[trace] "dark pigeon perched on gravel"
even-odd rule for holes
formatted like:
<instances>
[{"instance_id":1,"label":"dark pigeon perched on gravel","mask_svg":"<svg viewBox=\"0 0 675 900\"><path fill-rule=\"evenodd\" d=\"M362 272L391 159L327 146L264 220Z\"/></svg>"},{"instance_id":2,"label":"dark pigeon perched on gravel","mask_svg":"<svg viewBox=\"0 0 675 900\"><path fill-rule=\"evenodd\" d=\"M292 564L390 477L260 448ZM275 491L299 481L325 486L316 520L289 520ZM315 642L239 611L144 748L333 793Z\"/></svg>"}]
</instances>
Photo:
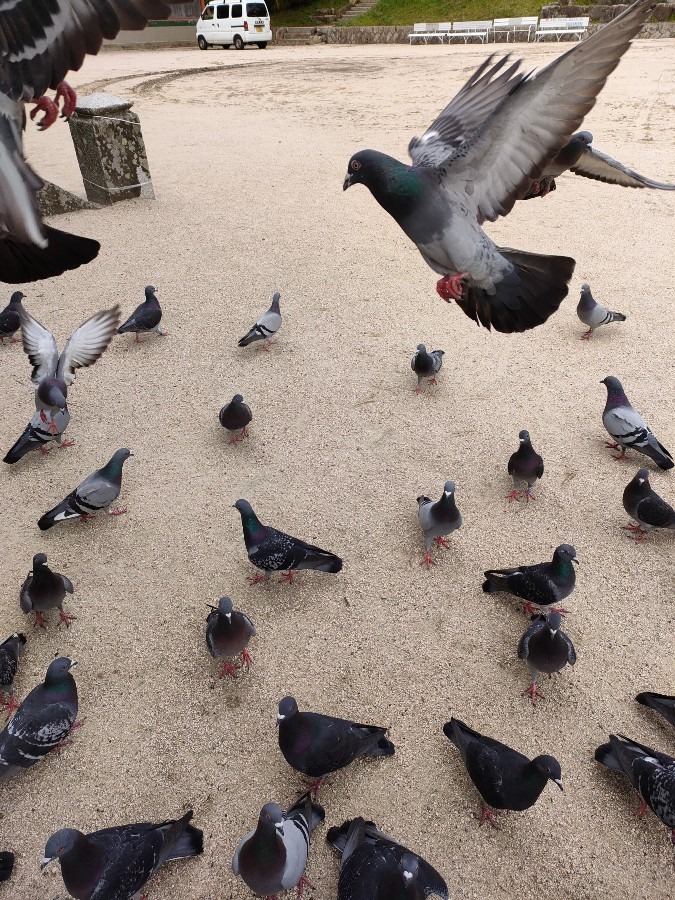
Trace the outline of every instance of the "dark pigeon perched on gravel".
<instances>
[{"instance_id":1,"label":"dark pigeon perched on gravel","mask_svg":"<svg viewBox=\"0 0 675 900\"><path fill-rule=\"evenodd\" d=\"M444 352L443 350L433 350L428 352L424 344L418 344L416 352L411 361L411 367L413 371L417 376L418 382L415 393L422 393L422 383L426 378L429 384L437 384L436 376L442 367Z\"/></svg>"},{"instance_id":2,"label":"dark pigeon perched on gravel","mask_svg":"<svg viewBox=\"0 0 675 900\"><path fill-rule=\"evenodd\" d=\"M417 498L419 521L424 533L426 552L421 564L428 566L435 565L430 553L432 544L448 549L450 545L444 538L462 526L462 517L455 500L455 492L456 484L452 481L447 481L444 486L443 493L438 501L433 501L428 497L422 495Z\"/></svg>"},{"instance_id":3,"label":"dark pigeon perched on gravel","mask_svg":"<svg viewBox=\"0 0 675 900\"><path fill-rule=\"evenodd\" d=\"M19 707L13 696L13 683L18 667L19 658L27 639L23 633L14 633L0 644L0 692L5 694L8 699L1 702L0 707L5 714L9 715Z\"/></svg>"},{"instance_id":4,"label":"dark pigeon perched on gravel","mask_svg":"<svg viewBox=\"0 0 675 900\"><path fill-rule=\"evenodd\" d=\"M9 303L0 313L0 343L4 343L8 340L13 343L21 343L21 339L14 338L14 336L21 326L18 308L25 296L21 291L16 291L11 296Z\"/></svg>"},{"instance_id":5,"label":"dark pigeon perched on gravel","mask_svg":"<svg viewBox=\"0 0 675 900\"><path fill-rule=\"evenodd\" d=\"M99 511L107 509L119 495L121 488L123 463L133 454L126 448L121 448L115 452L107 464L90 475L60 503L42 516L38 522L38 527L42 530L46 530L62 522L81 517L89 518ZM112 510L111 515L122 515L125 509Z\"/></svg>"},{"instance_id":6,"label":"dark pigeon perched on gravel","mask_svg":"<svg viewBox=\"0 0 675 900\"><path fill-rule=\"evenodd\" d=\"M607 399L602 418L605 427L614 442L605 444L608 448L622 451L614 460L624 459L627 449L633 449L649 457L663 470L671 469L675 465L671 454L656 438L649 427L629 401L618 378L609 376L602 380L607 389Z\"/></svg>"},{"instance_id":7,"label":"dark pigeon perched on gravel","mask_svg":"<svg viewBox=\"0 0 675 900\"><path fill-rule=\"evenodd\" d=\"M612 311L595 301L592 295L589 284L583 283L581 290L581 296L577 308L577 316L582 322L588 326L588 331L582 334L582 339L587 340L591 338L595 330L604 325L616 322L621 322L626 321L626 316L621 313Z\"/></svg>"},{"instance_id":8,"label":"dark pigeon perched on gravel","mask_svg":"<svg viewBox=\"0 0 675 900\"><path fill-rule=\"evenodd\" d=\"M549 755L540 755L531 760L519 752L498 741L480 734L453 717L443 728L444 734L459 750L470 777L485 803L481 814L479 825L487 821L495 828L499 827L492 816L496 810L508 810L523 811L534 805L549 780L553 781L562 791L562 779L560 765L556 759Z\"/></svg>"},{"instance_id":9,"label":"dark pigeon perched on gravel","mask_svg":"<svg viewBox=\"0 0 675 900\"><path fill-rule=\"evenodd\" d=\"M42 552L34 555L32 568L25 580L20 590L20 607L25 614L34 613L34 626L45 627L45 621L44 612L51 609L59 609L60 622L68 626L76 617L65 613L62 608L66 593L72 594L74 590L72 583L66 576L52 571L47 565L47 556Z\"/></svg>"},{"instance_id":10,"label":"dark pigeon perched on gravel","mask_svg":"<svg viewBox=\"0 0 675 900\"><path fill-rule=\"evenodd\" d=\"M250 407L244 401L242 394L236 394L229 403L222 407L219 413L219 420L222 427L233 433L230 439L230 443L236 444L243 438L248 436L248 426L253 417Z\"/></svg>"},{"instance_id":11,"label":"dark pigeon perched on gravel","mask_svg":"<svg viewBox=\"0 0 675 900\"><path fill-rule=\"evenodd\" d=\"M11 877L14 866L15 857L13 853L8 851L0 852L0 882L7 882Z\"/></svg>"},{"instance_id":12,"label":"dark pigeon perched on gravel","mask_svg":"<svg viewBox=\"0 0 675 900\"><path fill-rule=\"evenodd\" d=\"M650 13L650 0L639 0L616 18L537 72L525 75L518 72L519 62L508 65L508 55L494 63L490 55L421 137L409 142L412 167L374 150L361 150L350 158L343 190L361 182L416 246L427 264L442 277L436 291L448 302L453 298L470 318L486 327L503 332L520 332L541 325L555 312L566 295L576 261L568 257L540 255L496 246L480 226L508 214L569 140L593 105L598 94Z\"/></svg>"},{"instance_id":13,"label":"dark pigeon perched on gravel","mask_svg":"<svg viewBox=\"0 0 675 900\"><path fill-rule=\"evenodd\" d=\"M561 629L561 617L559 613L551 612L547 615L534 616L532 623L523 634L518 645L518 658L527 661L531 679L531 686L523 692L523 696L529 696L533 705L537 697L544 698L543 694L537 689L537 677L540 672L550 674L561 671L567 664L574 665L576 661L576 653L571 640Z\"/></svg>"},{"instance_id":14,"label":"dark pigeon perched on gravel","mask_svg":"<svg viewBox=\"0 0 675 900\"><path fill-rule=\"evenodd\" d=\"M61 657L50 663L43 683L35 687L28 695L0 734L0 781L8 780L22 770L32 766L65 740L76 722L78 707L77 689L71 670L76 663L69 658Z\"/></svg>"},{"instance_id":15,"label":"dark pigeon perched on gravel","mask_svg":"<svg viewBox=\"0 0 675 900\"><path fill-rule=\"evenodd\" d=\"M156 287L149 285L144 288L145 296L145 301L138 306L131 315L117 330L117 334L135 333L135 343L141 343L140 334L151 332L164 337L166 333L159 330L159 324L162 318L162 311L156 295Z\"/></svg>"},{"instance_id":16,"label":"dark pigeon perched on gravel","mask_svg":"<svg viewBox=\"0 0 675 900\"><path fill-rule=\"evenodd\" d=\"M326 776L347 766L360 757L392 756L396 752L393 743L386 738L387 728L361 724L352 721L309 711L300 712L296 700L289 696L280 700L277 719L279 747L288 764L298 772L318 780L312 786L312 790L317 791Z\"/></svg>"},{"instance_id":17,"label":"dark pigeon perched on gravel","mask_svg":"<svg viewBox=\"0 0 675 900\"><path fill-rule=\"evenodd\" d=\"M79 900L120 900L140 896L141 889L151 877L165 862L201 854L203 850L203 832L189 823L194 813L190 810L178 820L170 820L159 824L142 823L117 826L86 834L74 828L64 828L52 835L47 842L41 868L58 859L61 866L61 873L66 890Z\"/></svg>"},{"instance_id":18,"label":"dark pigeon perched on gravel","mask_svg":"<svg viewBox=\"0 0 675 900\"><path fill-rule=\"evenodd\" d=\"M278 291L274 293L271 307L258 319L247 333L238 342L238 347L245 347L260 340L264 340L263 349L267 350L274 343L273 338L281 326L282 322L279 303L280 299L280 294Z\"/></svg>"},{"instance_id":19,"label":"dark pigeon perched on gravel","mask_svg":"<svg viewBox=\"0 0 675 900\"><path fill-rule=\"evenodd\" d=\"M554 607L571 594L575 587L576 575L573 563L578 564L575 548L567 544L562 544L556 548L552 561L509 569L488 570L484 572L486 580L482 586L483 592L506 592L521 598L524 602L522 610L528 614L535 613L534 606L565 614L566 610Z\"/></svg>"},{"instance_id":20,"label":"dark pigeon perched on gravel","mask_svg":"<svg viewBox=\"0 0 675 900\"><path fill-rule=\"evenodd\" d=\"M256 828L248 833L240 842L235 851L232 863L233 874L240 876L254 893L273 900L278 892L298 887L298 898L302 893L304 887L313 887L304 874L308 857L311 835L314 830L326 817L323 807L311 801L310 795L306 792L287 813L277 803L267 803L261 810Z\"/></svg>"},{"instance_id":21,"label":"dark pigeon perched on gravel","mask_svg":"<svg viewBox=\"0 0 675 900\"><path fill-rule=\"evenodd\" d=\"M675 696L664 695L651 692L642 692L635 697L636 701L641 704L656 711L672 725L675 726Z\"/></svg>"},{"instance_id":22,"label":"dark pigeon perched on gravel","mask_svg":"<svg viewBox=\"0 0 675 900\"><path fill-rule=\"evenodd\" d=\"M244 613L234 610L230 597L221 597L217 607L211 607L211 612L206 619L206 643L212 657L223 659L221 670L221 677L227 674L236 679L238 671L235 665L228 660L241 655L241 666L244 671L249 671L253 660L247 649L250 640L256 633L255 627L249 618Z\"/></svg>"},{"instance_id":23,"label":"dark pigeon perched on gravel","mask_svg":"<svg viewBox=\"0 0 675 900\"><path fill-rule=\"evenodd\" d=\"M642 467L626 487L623 493L623 505L628 515L632 517L637 524L631 524L623 527L634 534L636 541L644 540L654 528L662 528L675 530L675 510L651 488L648 469Z\"/></svg>"},{"instance_id":24,"label":"dark pigeon perched on gravel","mask_svg":"<svg viewBox=\"0 0 675 900\"><path fill-rule=\"evenodd\" d=\"M626 187L668 190L675 190L675 185L657 182L643 176L614 159L592 147L593 135L587 131L582 131L573 135L570 140L545 168L541 176L533 182L524 199L535 197L543 197L556 188L555 178L569 170L575 174L603 182Z\"/></svg>"},{"instance_id":25,"label":"dark pigeon perched on gravel","mask_svg":"<svg viewBox=\"0 0 675 900\"><path fill-rule=\"evenodd\" d=\"M327 832L327 840L341 855L340 872L338 884L338 900L423 900L430 896L437 896L448 900L448 888L442 876L424 859L379 830L375 824L359 817L332 828Z\"/></svg>"},{"instance_id":26,"label":"dark pigeon perched on gravel","mask_svg":"<svg viewBox=\"0 0 675 900\"><path fill-rule=\"evenodd\" d=\"M47 454L50 445L53 441L61 450L73 446L74 441L63 440L62 437L70 421L70 415L67 405L62 408L36 411L31 420L15 443L5 455L2 461L10 465L17 462L30 452L37 449L42 454Z\"/></svg>"},{"instance_id":27,"label":"dark pigeon perched on gravel","mask_svg":"<svg viewBox=\"0 0 675 900\"><path fill-rule=\"evenodd\" d=\"M602 745L595 751L595 759L602 764L627 776L631 784L643 801L637 815L643 816L648 806L671 831L671 840L675 845L675 759L667 755L640 744L622 735L610 735L610 742Z\"/></svg>"},{"instance_id":28,"label":"dark pigeon perched on gravel","mask_svg":"<svg viewBox=\"0 0 675 900\"><path fill-rule=\"evenodd\" d=\"M263 576L257 575L249 580L252 584L268 580L272 572L286 570L282 577L292 583L294 571L307 569L329 573L339 573L342 568L342 560L334 554L277 530L261 523L247 500L239 499L233 506L240 512L245 543L250 562L264 572Z\"/></svg>"},{"instance_id":29,"label":"dark pigeon perched on gravel","mask_svg":"<svg viewBox=\"0 0 675 900\"><path fill-rule=\"evenodd\" d=\"M532 486L544 475L544 465L542 457L532 447L529 431L522 429L519 433L519 447L511 456L508 463L508 473L512 476L513 488L507 496L508 501L519 500L523 494L526 502L535 499L532 493ZM527 486L524 492L518 490L518 485L523 483Z\"/></svg>"}]
</instances>

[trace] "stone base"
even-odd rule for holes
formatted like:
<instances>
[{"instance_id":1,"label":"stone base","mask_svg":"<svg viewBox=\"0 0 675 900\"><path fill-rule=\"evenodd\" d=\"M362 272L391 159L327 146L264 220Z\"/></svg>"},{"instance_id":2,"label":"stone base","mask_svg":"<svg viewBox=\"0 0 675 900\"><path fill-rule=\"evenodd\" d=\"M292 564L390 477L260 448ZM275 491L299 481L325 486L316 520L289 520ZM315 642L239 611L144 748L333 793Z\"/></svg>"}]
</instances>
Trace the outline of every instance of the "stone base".
<instances>
[{"instance_id":1,"label":"stone base","mask_svg":"<svg viewBox=\"0 0 675 900\"><path fill-rule=\"evenodd\" d=\"M87 209L100 209L99 205L91 202L80 197L50 182L45 182L44 186L37 194L37 201L40 212L43 217L47 217Z\"/></svg>"}]
</instances>

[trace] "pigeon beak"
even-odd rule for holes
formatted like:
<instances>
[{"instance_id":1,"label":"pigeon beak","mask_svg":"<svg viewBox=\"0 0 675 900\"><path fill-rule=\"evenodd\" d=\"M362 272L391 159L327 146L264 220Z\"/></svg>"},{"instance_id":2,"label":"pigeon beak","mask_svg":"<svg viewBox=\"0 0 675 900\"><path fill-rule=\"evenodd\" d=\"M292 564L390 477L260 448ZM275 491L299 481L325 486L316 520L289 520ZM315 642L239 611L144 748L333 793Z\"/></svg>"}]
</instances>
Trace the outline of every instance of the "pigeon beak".
<instances>
[{"instance_id":1,"label":"pigeon beak","mask_svg":"<svg viewBox=\"0 0 675 900\"><path fill-rule=\"evenodd\" d=\"M206 606L213 611L215 611L219 608L218 607L207 603Z\"/></svg>"},{"instance_id":2,"label":"pigeon beak","mask_svg":"<svg viewBox=\"0 0 675 900\"><path fill-rule=\"evenodd\" d=\"M343 191L345 191L352 185L351 174L347 174L347 175L344 180L343 185Z\"/></svg>"},{"instance_id":3,"label":"pigeon beak","mask_svg":"<svg viewBox=\"0 0 675 900\"><path fill-rule=\"evenodd\" d=\"M56 857L43 857L43 858L40 864L40 870L42 870L50 863L56 859Z\"/></svg>"},{"instance_id":4,"label":"pigeon beak","mask_svg":"<svg viewBox=\"0 0 675 900\"><path fill-rule=\"evenodd\" d=\"M278 714L276 720L276 725L278 728L280 723L284 718L285 720L285 716L281 714Z\"/></svg>"},{"instance_id":5,"label":"pigeon beak","mask_svg":"<svg viewBox=\"0 0 675 900\"><path fill-rule=\"evenodd\" d=\"M579 566L579 559L576 557L575 556L572 560L572 562Z\"/></svg>"},{"instance_id":6,"label":"pigeon beak","mask_svg":"<svg viewBox=\"0 0 675 900\"><path fill-rule=\"evenodd\" d=\"M563 791L563 788L562 779L552 779L557 786L558 786L561 791Z\"/></svg>"},{"instance_id":7,"label":"pigeon beak","mask_svg":"<svg viewBox=\"0 0 675 900\"><path fill-rule=\"evenodd\" d=\"M78 664L76 660L72 660L71 658L70 664L71 662L69 669L71 670Z\"/></svg>"},{"instance_id":8,"label":"pigeon beak","mask_svg":"<svg viewBox=\"0 0 675 900\"><path fill-rule=\"evenodd\" d=\"M279 823L275 823L275 827L279 832L279 834L283 837L284 832L283 827L283 822L277 822Z\"/></svg>"},{"instance_id":9,"label":"pigeon beak","mask_svg":"<svg viewBox=\"0 0 675 900\"><path fill-rule=\"evenodd\" d=\"M226 618L229 624L230 623L231 623L232 614L231 613L227 613L229 614L226 614Z\"/></svg>"}]
</instances>

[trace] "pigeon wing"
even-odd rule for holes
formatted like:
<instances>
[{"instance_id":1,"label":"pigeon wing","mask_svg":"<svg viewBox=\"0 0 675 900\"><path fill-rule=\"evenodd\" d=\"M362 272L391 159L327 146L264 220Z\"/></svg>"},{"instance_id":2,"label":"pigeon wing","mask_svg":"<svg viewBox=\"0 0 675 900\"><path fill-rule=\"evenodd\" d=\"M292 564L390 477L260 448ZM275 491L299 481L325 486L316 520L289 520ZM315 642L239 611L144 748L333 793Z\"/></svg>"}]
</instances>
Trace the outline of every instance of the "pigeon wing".
<instances>
[{"instance_id":1,"label":"pigeon wing","mask_svg":"<svg viewBox=\"0 0 675 900\"><path fill-rule=\"evenodd\" d=\"M47 240L44 234L34 193L41 188L44 182L23 159L23 147L21 133L24 108L0 93L0 239L5 233L11 235L19 242L32 243L44 249L47 245ZM6 268L3 264L3 275ZM0 246L0 253L4 254Z\"/></svg>"},{"instance_id":2,"label":"pigeon wing","mask_svg":"<svg viewBox=\"0 0 675 900\"><path fill-rule=\"evenodd\" d=\"M664 190L675 190L675 185L657 182L639 174L616 160L589 145L585 145L578 161L571 167L571 171L578 175L607 183L636 188L648 188Z\"/></svg>"},{"instance_id":3,"label":"pigeon wing","mask_svg":"<svg viewBox=\"0 0 675 900\"><path fill-rule=\"evenodd\" d=\"M120 305L115 305L112 309L100 311L89 318L74 331L68 340L61 355L58 360L57 376L63 379L68 386L75 381L75 370L80 367L88 367L97 361L106 349L116 331L120 321Z\"/></svg>"},{"instance_id":4,"label":"pigeon wing","mask_svg":"<svg viewBox=\"0 0 675 900\"><path fill-rule=\"evenodd\" d=\"M56 373L58 360L58 351L55 339L52 333L22 307L18 310L21 321L23 348L34 368L31 377L32 383L37 387L44 378L52 376Z\"/></svg>"}]
</instances>

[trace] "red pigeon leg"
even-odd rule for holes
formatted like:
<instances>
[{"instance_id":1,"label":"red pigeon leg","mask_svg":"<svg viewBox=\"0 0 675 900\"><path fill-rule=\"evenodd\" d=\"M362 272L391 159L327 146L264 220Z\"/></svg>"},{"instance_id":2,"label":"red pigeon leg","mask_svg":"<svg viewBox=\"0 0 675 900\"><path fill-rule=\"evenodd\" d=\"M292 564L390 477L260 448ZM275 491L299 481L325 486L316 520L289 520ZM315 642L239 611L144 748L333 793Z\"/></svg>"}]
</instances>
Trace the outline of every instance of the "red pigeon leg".
<instances>
[{"instance_id":1,"label":"red pigeon leg","mask_svg":"<svg viewBox=\"0 0 675 900\"><path fill-rule=\"evenodd\" d=\"M43 613L34 610L34 622L33 624L35 628L40 627L44 629L46 628L46 619Z\"/></svg>"},{"instance_id":2,"label":"red pigeon leg","mask_svg":"<svg viewBox=\"0 0 675 900\"><path fill-rule=\"evenodd\" d=\"M6 694L7 700L0 701L0 707L3 713L9 717L13 714L13 712L19 708L20 704L14 698L13 694L7 692L3 692Z\"/></svg>"},{"instance_id":3,"label":"red pigeon leg","mask_svg":"<svg viewBox=\"0 0 675 900\"><path fill-rule=\"evenodd\" d=\"M496 811L489 806L484 804L479 821L479 828L487 821L494 829L499 829L500 827L493 817Z\"/></svg>"},{"instance_id":4,"label":"red pigeon leg","mask_svg":"<svg viewBox=\"0 0 675 900\"><path fill-rule=\"evenodd\" d=\"M531 500L536 500L536 498L531 491L532 490L528 487L525 491L524 493L524 497L527 503Z\"/></svg>"},{"instance_id":5,"label":"red pigeon leg","mask_svg":"<svg viewBox=\"0 0 675 900\"><path fill-rule=\"evenodd\" d=\"M75 443L75 439L71 440L61 441L57 446L61 449L66 449L74 445Z\"/></svg>"},{"instance_id":6,"label":"red pigeon leg","mask_svg":"<svg viewBox=\"0 0 675 900\"><path fill-rule=\"evenodd\" d=\"M303 891L306 888L313 890L315 889L314 886L308 878L303 874L300 880L297 885L297 894L298 900L302 897Z\"/></svg>"},{"instance_id":7,"label":"red pigeon leg","mask_svg":"<svg viewBox=\"0 0 675 900\"><path fill-rule=\"evenodd\" d=\"M268 579L265 575L263 575L256 573L256 574L247 578L247 580L250 585L254 585L262 583L266 583Z\"/></svg>"},{"instance_id":8,"label":"red pigeon leg","mask_svg":"<svg viewBox=\"0 0 675 900\"><path fill-rule=\"evenodd\" d=\"M506 495L506 499L510 502L519 501L520 492L514 488Z\"/></svg>"},{"instance_id":9,"label":"red pigeon leg","mask_svg":"<svg viewBox=\"0 0 675 900\"><path fill-rule=\"evenodd\" d=\"M463 290L463 286L461 282L468 276L469 272L464 272L453 275L447 275L438 281L436 287L437 292L447 303L451 300L458 300L462 298Z\"/></svg>"},{"instance_id":10,"label":"red pigeon leg","mask_svg":"<svg viewBox=\"0 0 675 900\"><path fill-rule=\"evenodd\" d=\"M40 447L38 448L41 455L48 455L51 449L51 446L40 445Z\"/></svg>"},{"instance_id":11,"label":"red pigeon leg","mask_svg":"<svg viewBox=\"0 0 675 900\"><path fill-rule=\"evenodd\" d=\"M636 815L641 818L645 816L648 808L648 805L645 800L641 798L640 800L640 804L636 811Z\"/></svg>"},{"instance_id":12,"label":"red pigeon leg","mask_svg":"<svg viewBox=\"0 0 675 900\"><path fill-rule=\"evenodd\" d=\"M63 622L68 629L71 622L76 620L77 618L76 616L65 613L61 608L59 611L59 624Z\"/></svg>"},{"instance_id":13,"label":"red pigeon leg","mask_svg":"<svg viewBox=\"0 0 675 900\"><path fill-rule=\"evenodd\" d=\"M537 689L536 681L532 681L532 682L529 688L522 692L522 696L529 696L531 701L533 705L536 705L536 698L544 699L544 695Z\"/></svg>"},{"instance_id":14,"label":"red pigeon leg","mask_svg":"<svg viewBox=\"0 0 675 900\"><path fill-rule=\"evenodd\" d=\"M118 509L112 510L108 513L112 516L116 517L127 513L127 509L125 508L121 508L123 509Z\"/></svg>"},{"instance_id":15,"label":"red pigeon leg","mask_svg":"<svg viewBox=\"0 0 675 900\"><path fill-rule=\"evenodd\" d=\"M434 542L438 547L442 547L444 549L449 549L450 545L448 541L442 536L434 538Z\"/></svg>"},{"instance_id":16,"label":"red pigeon leg","mask_svg":"<svg viewBox=\"0 0 675 900\"><path fill-rule=\"evenodd\" d=\"M593 332L593 328L589 328L588 331L584 332L581 336L582 341L583 340L589 340L592 336Z\"/></svg>"},{"instance_id":17,"label":"red pigeon leg","mask_svg":"<svg viewBox=\"0 0 675 900\"><path fill-rule=\"evenodd\" d=\"M244 649L241 653L242 667L244 671L249 672L253 663L253 659L251 655L247 649Z\"/></svg>"},{"instance_id":18,"label":"red pigeon leg","mask_svg":"<svg viewBox=\"0 0 675 900\"><path fill-rule=\"evenodd\" d=\"M424 565L428 568L431 566L436 564L431 555L428 549L425 554L421 563L419 564Z\"/></svg>"},{"instance_id":19,"label":"red pigeon leg","mask_svg":"<svg viewBox=\"0 0 675 900\"><path fill-rule=\"evenodd\" d=\"M223 678L227 675L232 679L236 679L238 676L238 670L236 666L226 660L221 665L220 677Z\"/></svg>"},{"instance_id":20,"label":"red pigeon leg","mask_svg":"<svg viewBox=\"0 0 675 900\"><path fill-rule=\"evenodd\" d=\"M75 111L77 100L77 95L74 89L66 82L62 81L56 88L55 98L55 102L58 106L58 102L61 98L63 102L61 109L61 117L65 119L69 119Z\"/></svg>"},{"instance_id":21,"label":"red pigeon leg","mask_svg":"<svg viewBox=\"0 0 675 900\"><path fill-rule=\"evenodd\" d=\"M43 131L50 127L56 121L59 112L58 107L50 98L44 96L36 100L32 101L34 106L30 113L31 120L34 120L39 112L43 112L44 116L37 124L38 130Z\"/></svg>"},{"instance_id":22,"label":"red pigeon leg","mask_svg":"<svg viewBox=\"0 0 675 900\"><path fill-rule=\"evenodd\" d=\"M292 570L287 571L281 574L281 579L286 582L292 584L294 578L298 574Z\"/></svg>"}]
</instances>

